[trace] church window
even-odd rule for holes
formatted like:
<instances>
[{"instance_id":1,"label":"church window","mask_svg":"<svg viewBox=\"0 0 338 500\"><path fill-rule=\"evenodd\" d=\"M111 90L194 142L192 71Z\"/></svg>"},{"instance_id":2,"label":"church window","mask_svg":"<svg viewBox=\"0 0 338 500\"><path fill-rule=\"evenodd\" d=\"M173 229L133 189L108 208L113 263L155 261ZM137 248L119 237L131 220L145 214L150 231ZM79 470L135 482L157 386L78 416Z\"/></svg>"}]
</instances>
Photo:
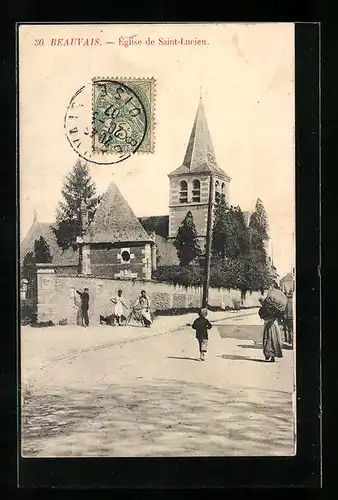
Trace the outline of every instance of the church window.
<instances>
[{"instance_id":1,"label":"church window","mask_svg":"<svg viewBox=\"0 0 338 500\"><path fill-rule=\"evenodd\" d=\"M221 186L221 196L223 201L225 201L226 197L225 188L225 183L223 182Z\"/></svg>"},{"instance_id":2,"label":"church window","mask_svg":"<svg viewBox=\"0 0 338 500\"><path fill-rule=\"evenodd\" d=\"M200 181L197 179L196 178L193 182L192 200L194 202L200 202Z\"/></svg>"},{"instance_id":3,"label":"church window","mask_svg":"<svg viewBox=\"0 0 338 500\"><path fill-rule=\"evenodd\" d=\"M129 262L130 260L130 254L129 252L125 250L125 251L122 252L121 256L123 261L125 262Z\"/></svg>"},{"instance_id":4,"label":"church window","mask_svg":"<svg viewBox=\"0 0 338 500\"><path fill-rule=\"evenodd\" d=\"M188 186L187 182L183 180L183 181L180 182L180 203L187 203L188 201Z\"/></svg>"},{"instance_id":5,"label":"church window","mask_svg":"<svg viewBox=\"0 0 338 500\"><path fill-rule=\"evenodd\" d=\"M215 186L215 202L218 203L219 203L221 199L220 186L219 181L216 181Z\"/></svg>"}]
</instances>

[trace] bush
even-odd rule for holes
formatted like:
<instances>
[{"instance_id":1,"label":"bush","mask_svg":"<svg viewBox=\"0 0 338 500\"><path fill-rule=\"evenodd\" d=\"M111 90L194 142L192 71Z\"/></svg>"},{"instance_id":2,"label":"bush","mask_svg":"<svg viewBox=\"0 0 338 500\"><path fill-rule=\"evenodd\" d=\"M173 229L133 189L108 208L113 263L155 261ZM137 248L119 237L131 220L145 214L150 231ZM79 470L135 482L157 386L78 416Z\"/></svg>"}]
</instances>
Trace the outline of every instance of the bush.
<instances>
[{"instance_id":1,"label":"bush","mask_svg":"<svg viewBox=\"0 0 338 500\"><path fill-rule=\"evenodd\" d=\"M58 324L61 326L65 326L68 325L68 321L67 318L62 318L64 319L59 320Z\"/></svg>"},{"instance_id":2,"label":"bush","mask_svg":"<svg viewBox=\"0 0 338 500\"><path fill-rule=\"evenodd\" d=\"M25 318L21 319L21 326L26 326L31 324L32 322L33 321L29 318Z\"/></svg>"},{"instance_id":3,"label":"bush","mask_svg":"<svg viewBox=\"0 0 338 500\"><path fill-rule=\"evenodd\" d=\"M240 310L242 304L241 300L237 298L233 298L232 300L234 309L236 310Z\"/></svg>"},{"instance_id":4,"label":"bush","mask_svg":"<svg viewBox=\"0 0 338 500\"><path fill-rule=\"evenodd\" d=\"M154 273L154 280L162 282L168 282L174 285L179 285L187 287L192 286L201 286L203 283L203 272L198 265L191 264L191 265L183 267L179 265L163 266L159 267Z\"/></svg>"},{"instance_id":5,"label":"bush","mask_svg":"<svg viewBox=\"0 0 338 500\"><path fill-rule=\"evenodd\" d=\"M20 314L21 324L27 324L31 322L33 317L33 304L31 300L25 299L26 300L21 300L20 305Z\"/></svg>"},{"instance_id":6,"label":"bush","mask_svg":"<svg viewBox=\"0 0 338 500\"><path fill-rule=\"evenodd\" d=\"M254 291L258 290L262 287L269 288L269 283L267 279L267 266L258 262L254 258L240 259L222 259L214 257L211 262L210 277L210 286L216 288L232 289L241 290L243 301L245 298L246 291ZM205 273L204 268L203 256L196 262L184 267L179 265L161 266L154 272L153 277L155 281L166 282L187 287L192 286L203 286Z\"/></svg>"},{"instance_id":7,"label":"bush","mask_svg":"<svg viewBox=\"0 0 338 500\"><path fill-rule=\"evenodd\" d=\"M32 327L38 328L47 327L55 326L55 324L50 320L46 321L44 321L32 323L31 326Z\"/></svg>"}]
</instances>

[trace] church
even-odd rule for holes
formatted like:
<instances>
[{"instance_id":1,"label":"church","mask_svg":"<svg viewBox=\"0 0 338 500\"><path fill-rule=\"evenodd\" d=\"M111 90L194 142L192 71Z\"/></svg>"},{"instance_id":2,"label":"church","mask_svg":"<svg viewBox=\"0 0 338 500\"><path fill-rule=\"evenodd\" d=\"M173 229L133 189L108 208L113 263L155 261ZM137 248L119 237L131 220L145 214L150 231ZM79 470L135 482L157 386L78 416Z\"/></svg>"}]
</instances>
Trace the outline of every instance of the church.
<instances>
[{"instance_id":1,"label":"church","mask_svg":"<svg viewBox=\"0 0 338 500\"><path fill-rule=\"evenodd\" d=\"M42 236L49 245L52 258L52 264L59 273L70 274L77 274L79 249L82 256L82 274L102 277L150 280L156 267L178 264L176 249L173 244L179 227L189 210L193 215L200 247L204 247L206 239L209 198L212 192L213 204L222 198L229 202L229 187L231 178L217 163L201 97L182 164L169 173L169 215L142 217L137 217L115 184L111 183L96 210L93 221L88 225L86 211L82 212L84 232L78 239L78 249L69 249L63 252L57 244L49 223L38 223L36 215L30 229L21 244L21 264L27 252L33 250L35 240ZM250 212L244 212L245 222L249 224Z\"/></svg>"}]
</instances>

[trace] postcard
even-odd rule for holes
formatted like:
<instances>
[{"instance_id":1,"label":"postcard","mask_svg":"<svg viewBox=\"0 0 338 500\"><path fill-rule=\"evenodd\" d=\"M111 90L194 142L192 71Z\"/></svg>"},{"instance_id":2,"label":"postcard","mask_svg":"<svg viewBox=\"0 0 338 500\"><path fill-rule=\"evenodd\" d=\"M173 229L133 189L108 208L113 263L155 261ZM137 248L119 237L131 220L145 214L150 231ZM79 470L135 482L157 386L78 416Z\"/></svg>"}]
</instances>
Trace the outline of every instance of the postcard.
<instances>
[{"instance_id":1,"label":"postcard","mask_svg":"<svg viewBox=\"0 0 338 500\"><path fill-rule=\"evenodd\" d=\"M296 450L295 212L294 24L283 23L198 24L20 24L18 32L20 228L20 346L21 456L25 458L106 457L243 457L295 456Z\"/></svg>"}]
</instances>

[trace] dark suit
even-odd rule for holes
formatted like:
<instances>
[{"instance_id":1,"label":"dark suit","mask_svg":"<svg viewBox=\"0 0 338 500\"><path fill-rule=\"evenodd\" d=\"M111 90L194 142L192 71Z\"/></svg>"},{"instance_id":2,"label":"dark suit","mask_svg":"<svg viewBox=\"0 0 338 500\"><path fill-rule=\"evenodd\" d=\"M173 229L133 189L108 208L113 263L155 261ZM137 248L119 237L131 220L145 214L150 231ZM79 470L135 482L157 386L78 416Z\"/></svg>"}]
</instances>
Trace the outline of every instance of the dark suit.
<instances>
[{"instance_id":1,"label":"dark suit","mask_svg":"<svg viewBox=\"0 0 338 500\"><path fill-rule=\"evenodd\" d=\"M88 326L89 324L89 318L88 314L89 304L89 294L86 292L81 292L77 290L75 291L80 295L81 299L81 306L82 322L84 322L85 326Z\"/></svg>"}]
</instances>

